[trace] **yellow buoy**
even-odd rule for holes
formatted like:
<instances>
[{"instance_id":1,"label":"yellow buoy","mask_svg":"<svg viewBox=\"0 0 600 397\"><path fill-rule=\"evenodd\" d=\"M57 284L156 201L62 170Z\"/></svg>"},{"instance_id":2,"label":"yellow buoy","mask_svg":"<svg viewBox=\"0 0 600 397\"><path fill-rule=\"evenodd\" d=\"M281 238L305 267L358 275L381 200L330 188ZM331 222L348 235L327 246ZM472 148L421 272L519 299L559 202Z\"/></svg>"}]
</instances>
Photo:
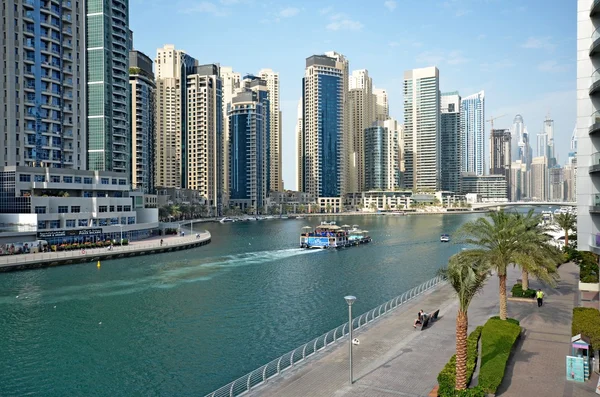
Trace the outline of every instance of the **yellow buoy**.
<instances>
[{"instance_id":1,"label":"yellow buoy","mask_svg":"<svg viewBox=\"0 0 600 397\"><path fill-rule=\"evenodd\" d=\"M101 264L99 260L97 263L97 268L100 268L101 266Z\"/></svg>"}]
</instances>

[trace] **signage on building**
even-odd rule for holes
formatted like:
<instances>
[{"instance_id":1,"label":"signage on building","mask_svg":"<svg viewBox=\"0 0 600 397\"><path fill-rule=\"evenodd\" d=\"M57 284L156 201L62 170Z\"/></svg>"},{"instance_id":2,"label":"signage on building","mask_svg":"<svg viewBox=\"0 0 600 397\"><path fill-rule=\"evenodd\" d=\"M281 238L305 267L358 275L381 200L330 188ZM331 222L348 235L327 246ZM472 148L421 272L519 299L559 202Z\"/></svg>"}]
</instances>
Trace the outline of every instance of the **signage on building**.
<instances>
[{"instance_id":1,"label":"signage on building","mask_svg":"<svg viewBox=\"0 0 600 397\"><path fill-rule=\"evenodd\" d=\"M95 228L93 229L85 229L65 230L45 231L41 232L37 232L37 238L40 239L60 237L86 236L94 236L102 234L102 228Z\"/></svg>"}]
</instances>

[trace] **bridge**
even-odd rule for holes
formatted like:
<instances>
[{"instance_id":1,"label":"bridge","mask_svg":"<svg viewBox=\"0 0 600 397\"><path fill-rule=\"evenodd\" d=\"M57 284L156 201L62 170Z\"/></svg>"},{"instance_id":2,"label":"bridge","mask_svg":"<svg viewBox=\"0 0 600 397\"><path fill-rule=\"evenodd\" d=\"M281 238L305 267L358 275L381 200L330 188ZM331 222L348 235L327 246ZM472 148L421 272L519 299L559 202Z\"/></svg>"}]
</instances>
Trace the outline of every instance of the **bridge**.
<instances>
[{"instance_id":1,"label":"bridge","mask_svg":"<svg viewBox=\"0 0 600 397\"><path fill-rule=\"evenodd\" d=\"M485 209L499 207L505 207L528 206L563 206L576 207L578 203L574 202L530 202L520 201L518 202L510 202L488 203L478 203L472 204L472 209L476 210L481 209Z\"/></svg>"}]
</instances>

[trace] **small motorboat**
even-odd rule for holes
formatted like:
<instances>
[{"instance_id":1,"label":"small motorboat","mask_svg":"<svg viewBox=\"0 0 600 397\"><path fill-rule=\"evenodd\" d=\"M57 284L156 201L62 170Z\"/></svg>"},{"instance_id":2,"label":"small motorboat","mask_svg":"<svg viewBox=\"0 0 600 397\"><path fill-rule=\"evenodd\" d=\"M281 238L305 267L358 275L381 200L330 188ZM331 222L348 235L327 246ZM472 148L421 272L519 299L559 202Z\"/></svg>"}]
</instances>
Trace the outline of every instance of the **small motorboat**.
<instances>
[{"instance_id":1,"label":"small motorboat","mask_svg":"<svg viewBox=\"0 0 600 397\"><path fill-rule=\"evenodd\" d=\"M450 240L450 236L447 234L442 234L440 237L440 242L449 242Z\"/></svg>"}]
</instances>

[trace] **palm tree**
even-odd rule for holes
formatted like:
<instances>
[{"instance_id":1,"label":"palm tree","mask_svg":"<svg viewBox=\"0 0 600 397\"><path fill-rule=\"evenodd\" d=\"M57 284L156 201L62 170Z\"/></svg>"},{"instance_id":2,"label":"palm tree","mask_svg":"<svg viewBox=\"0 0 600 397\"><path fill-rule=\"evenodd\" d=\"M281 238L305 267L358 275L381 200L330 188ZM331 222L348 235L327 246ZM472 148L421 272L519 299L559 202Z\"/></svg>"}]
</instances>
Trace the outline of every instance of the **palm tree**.
<instances>
[{"instance_id":1,"label":"palm tree","mask_svg":"<svg viewBox=\"0 0 600 397\"><path fill-rule=\"evenodd\" d=\"M375 212L377 209L377 204L375 202L371 202L370 204L370 208Z\"/></svg>"},{"instance_id":2,"label":"palm tree","mask_svg":"<svg viewBox=\"0 0 600 397\"><path fill-rule=\"evenodd\" d=\"M167 207L169 214L169 216L174 218L178 218L181 214L181 213L180 209L178 205L170 205Z\"/></svg>"},{"instance_id":3,"label":"palm tree","mask_svg":"<svg viewBox=\"0 0 600 397\"><path fill-rule=\"evenodd\" d=\"M179 206L180 215L181 215L183 219L186 219L188 215L190 212L190 206L185 204L183 204Z\"/></svg>"},{"instance_id":4,"label":"palm tree","mask_svg":"<svg viewBox=\"0 0 600 397\"><path fill-rule=\"evenodd\" d=\"M488 274L487 269L481 262L472 262L468 260L471 258L463 258L463 253L459 253L451 257L447 267L439 271L446 278L457 294L459 305L456 323L456 381L455 386L456 390L464 390L467 386L467 349L468 327L468 308L475 295L483 288Z\"/></svg>"},{"instance_id":5,"label":"palm tree","mask_svg":"<svg viewBox=\"0 0 600 397\"><path fill-rule=\"evenodd\" d=\"M327 203L325 209L327 213L330 213L332 209L332 208L331 204Z\"/></svg>"},{"instance_id":6,"label":"palm tree","mask_svg":"<svg viewBox=\"0 0 600 397\"><path fill-rule=\"evenodd\" d=\"M167 218L169 215L169 211L167 207L160 207L158 211L159 213L159 218L163 220Z\"/></svg>"},{"instance_id":7,"label":"palm tree","mask_svg":"<svg viewBox=\"0 0 600 397\"><path fill-rule=\"evenodd\" d=\"M305 212L305 206L302 204L300 204L297 208L297 212L301 214Z\"/></svg>"},{"instance_id":8,"label":"palm tree","mask_svg":"<svg viewBox=\"0 0 600 397\"><path fill-rule=\"evenodd\" d=\"M569 247L568 246L568 234L569 230L574 230L576 226L576 216L570 213L561 213L556 215L554 219L557 224L564 230L565 234L565 248Z\"/></svg>"}]
</instances>

